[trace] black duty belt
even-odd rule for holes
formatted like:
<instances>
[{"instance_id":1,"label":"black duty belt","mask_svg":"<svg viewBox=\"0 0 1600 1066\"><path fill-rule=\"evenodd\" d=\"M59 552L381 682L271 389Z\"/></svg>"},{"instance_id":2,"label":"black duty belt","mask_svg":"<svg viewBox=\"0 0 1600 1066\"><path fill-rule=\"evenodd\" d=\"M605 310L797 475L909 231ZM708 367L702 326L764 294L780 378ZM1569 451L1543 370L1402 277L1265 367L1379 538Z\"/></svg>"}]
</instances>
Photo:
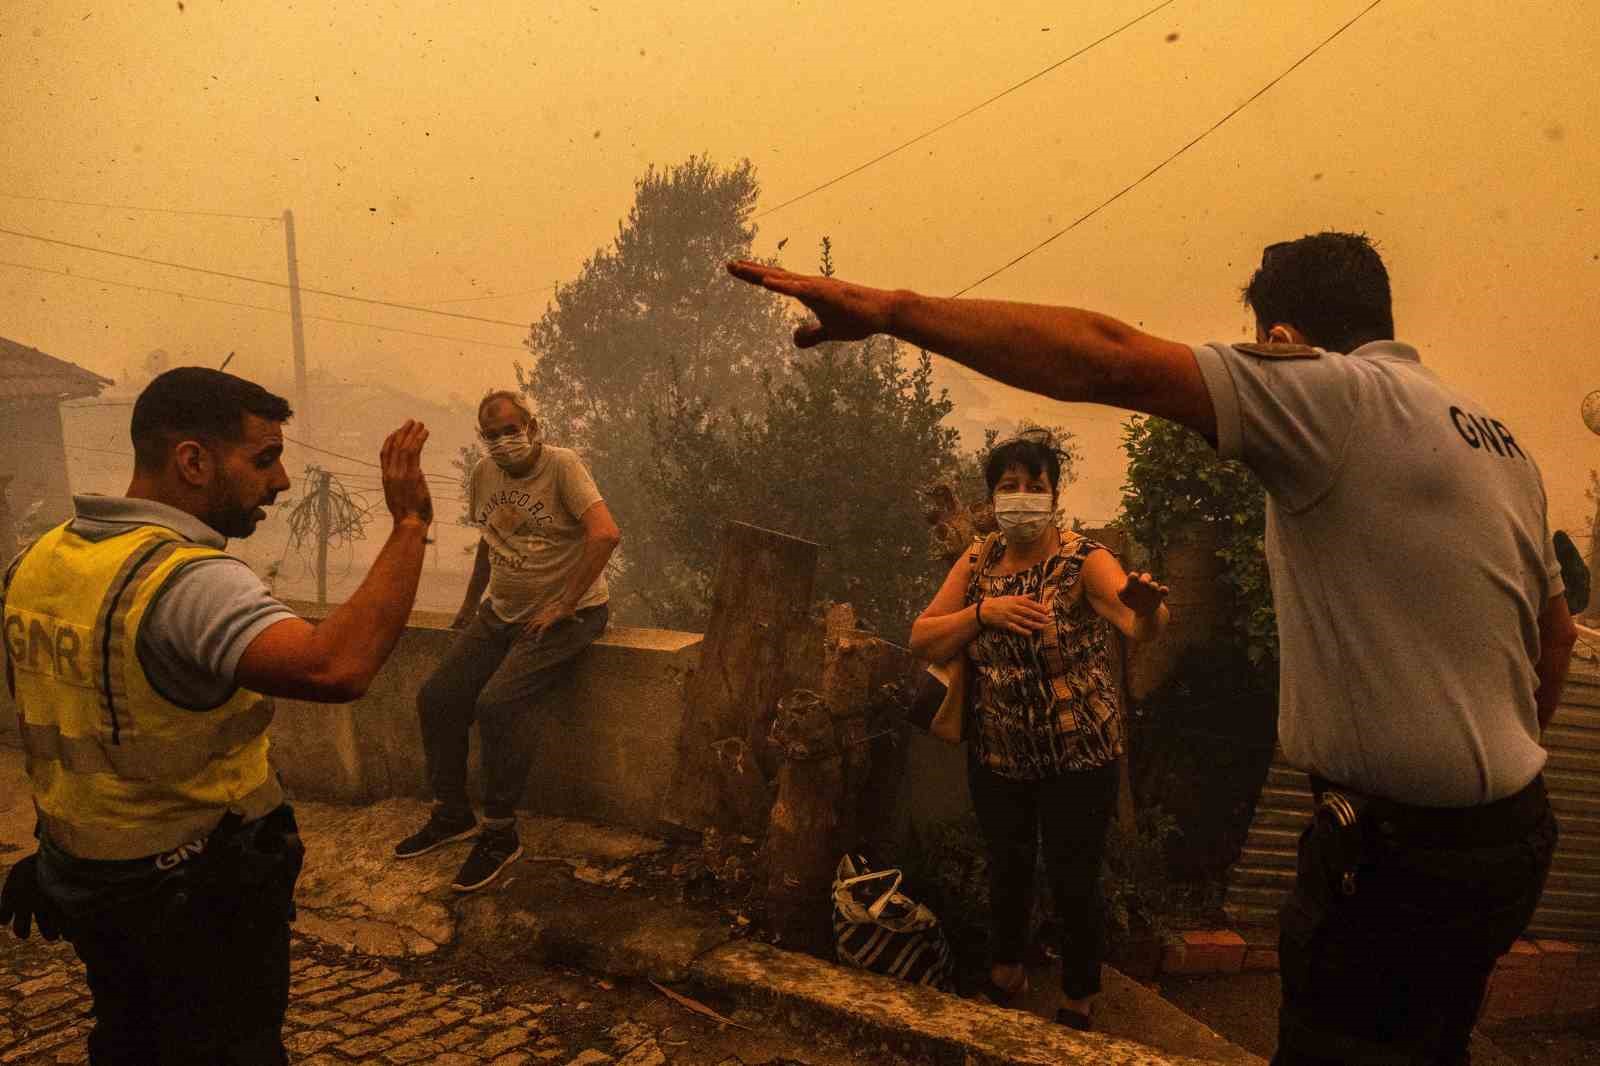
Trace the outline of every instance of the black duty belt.
<instances>
[{"instance_id":1,"label":"black duty belt","mask_svg":"<svg viewBox=\"0 0 1600 1066\"><path fill-rule=\"evenodd\" d=\"M1550 807L1542 774L1516 794L1479 806L1442 808L1417 806L1362 794L1312 773L1310 782L1318 809L1341 825L1361 824L1384 838L1416 847L1451 848L1489 847L1511 844L1533 832L1543 821Z\"/></svg>"}]
</instances>

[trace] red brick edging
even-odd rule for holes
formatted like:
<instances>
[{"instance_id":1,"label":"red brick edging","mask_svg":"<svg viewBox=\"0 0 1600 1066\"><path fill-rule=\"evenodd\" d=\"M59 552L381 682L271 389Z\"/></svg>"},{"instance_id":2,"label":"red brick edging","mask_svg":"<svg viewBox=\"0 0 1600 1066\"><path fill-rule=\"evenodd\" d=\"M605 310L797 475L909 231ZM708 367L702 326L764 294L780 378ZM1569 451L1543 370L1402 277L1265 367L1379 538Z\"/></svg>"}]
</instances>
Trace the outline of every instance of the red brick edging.
<instances>
[{"instance_id":1,"label":"red brick edging","mask_svg":"<svg viewBox=\"0 0 1600 1066\"><path fill-rule=\"evenodd\" d=\"M1490 983L1483 1016L1491 1021L1555 1014L1576 1014L1600 1010L1600 945L1581 945L1558 940L1519 940L1508 953L1499 959ZM1275 972L1278 968L1278 954L1275 939L1261 936L1244 937L1229 930L1197 930L1180 933L1178 942L1166 946L1160 961L1160 972L1175 975L1227 975L1252 972Z\"/></svg>"}]
</instances>

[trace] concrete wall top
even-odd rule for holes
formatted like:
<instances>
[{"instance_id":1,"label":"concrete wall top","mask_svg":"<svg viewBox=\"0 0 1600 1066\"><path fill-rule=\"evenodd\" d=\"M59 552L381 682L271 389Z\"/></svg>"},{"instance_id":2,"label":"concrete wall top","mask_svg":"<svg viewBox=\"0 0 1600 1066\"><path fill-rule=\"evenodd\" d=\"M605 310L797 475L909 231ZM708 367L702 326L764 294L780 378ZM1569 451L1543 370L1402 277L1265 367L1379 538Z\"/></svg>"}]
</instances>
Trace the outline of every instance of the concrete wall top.
<instances>
[{"instance_id":1,"label":"concrete wall top","mask_svg":"<svg viewBox=\"0 0 1600 1066\"><path fill-rule=\"evenodd\" d=\"M696 645L703 640L703 633L651 628L610 625L595 644L602 646L634 648L644 651L678 652ZM413 611L407 620L407 629L432 630L450 630L453 615L431 611ZM338 605L334 604L320 605L301 600L284 600L287 605L307 621L319 621L327 617Z\"/></svg>"}]
</instances>

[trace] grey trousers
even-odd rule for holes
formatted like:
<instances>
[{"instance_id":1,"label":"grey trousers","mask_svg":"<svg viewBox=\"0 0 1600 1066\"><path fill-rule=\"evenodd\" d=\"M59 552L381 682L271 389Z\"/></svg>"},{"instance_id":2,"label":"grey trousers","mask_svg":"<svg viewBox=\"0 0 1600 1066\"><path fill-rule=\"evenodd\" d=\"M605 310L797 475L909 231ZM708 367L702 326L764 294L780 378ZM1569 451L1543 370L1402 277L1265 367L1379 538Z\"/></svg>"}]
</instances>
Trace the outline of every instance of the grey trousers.
<instances>
[{"instance_id":1,"label":"grey trousers","mask_svg":"<svg viewBox=\"0 0 1600 1066\"><path fill-rule=\"evenodd\" d=\"M419 692L418 704L429 782L435 798L445 812L466 817L472 813L466 789L470 729L475 720L479 728L484 791L484 814L490 820L511 819L524 791L532 762L532 733L528 720L545 694L572 670L575 657L604 632L610 614L606 604L580 610L576 617L556 624L537 641L522 634L522 624L502 622L485 603Z\"/></svg>"}]
</instances>

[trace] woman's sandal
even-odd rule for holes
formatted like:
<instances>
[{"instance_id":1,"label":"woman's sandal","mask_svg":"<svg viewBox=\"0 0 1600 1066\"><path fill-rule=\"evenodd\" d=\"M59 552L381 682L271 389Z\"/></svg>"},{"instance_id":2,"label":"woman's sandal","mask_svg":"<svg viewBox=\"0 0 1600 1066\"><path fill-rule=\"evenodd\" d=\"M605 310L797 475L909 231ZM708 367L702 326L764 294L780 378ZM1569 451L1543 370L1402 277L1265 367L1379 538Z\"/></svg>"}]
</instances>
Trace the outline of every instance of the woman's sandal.
<instances>
[{"instance_id":1,"label":"woman's sandal","mask_svg":"<svg viewBox=\"0 0 1600 1066\"><path fill-rule=\"evenodd\" d=\"M1089 1031L1093 1028L1090 1014L1080 1012L1064 1007L1059 1007L1056 1013L1055 1019L1057 1023L1072 1029L1082 1031Z\"/></svg>"},{"instance_id":2,"label":"woman's sandal","mask_svg":"<svg viewBox=\"0 0 1600 1066\"><path fill-rule=\"evenodd\" d=\"M1029 989L1029 980L1027 972L1023 970L1018 980L1010 986L1002 986L989 979L986 983L985 995L995 1006L1008 1007L1027 993Z\"/></svg>"}]
</instances>

